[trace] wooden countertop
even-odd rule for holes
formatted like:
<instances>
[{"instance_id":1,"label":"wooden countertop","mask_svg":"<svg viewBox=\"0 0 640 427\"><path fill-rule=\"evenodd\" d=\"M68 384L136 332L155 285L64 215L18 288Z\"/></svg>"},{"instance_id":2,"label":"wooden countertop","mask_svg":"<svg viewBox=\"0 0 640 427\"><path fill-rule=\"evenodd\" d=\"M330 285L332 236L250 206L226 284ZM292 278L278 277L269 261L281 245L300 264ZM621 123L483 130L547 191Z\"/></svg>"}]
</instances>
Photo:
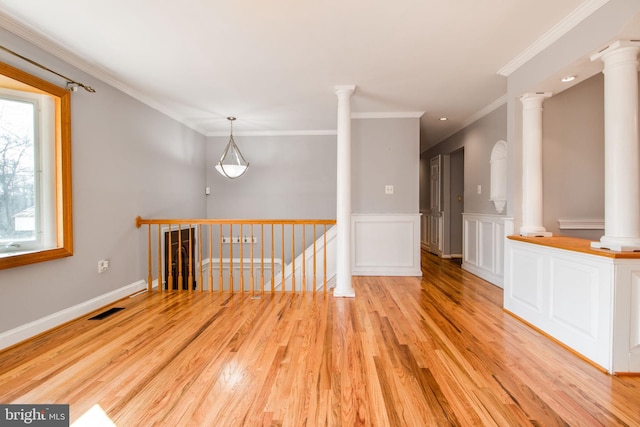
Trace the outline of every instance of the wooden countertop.
<instances>
[{"instance_id":1,"label":"wooden countertop","mask_svg":"<svg viewBox=\"0 0 640 427\"><path fill-rule=\"evenodd\" d=\"M515 235L507 236L508 239L533 244L561 249L588 254L591 255L622 259L640 259L640 252L620 252L603 249L595 249L591 248L591 240L563 236L541 237L526 237Z\"/></svg>"}]
</instances>

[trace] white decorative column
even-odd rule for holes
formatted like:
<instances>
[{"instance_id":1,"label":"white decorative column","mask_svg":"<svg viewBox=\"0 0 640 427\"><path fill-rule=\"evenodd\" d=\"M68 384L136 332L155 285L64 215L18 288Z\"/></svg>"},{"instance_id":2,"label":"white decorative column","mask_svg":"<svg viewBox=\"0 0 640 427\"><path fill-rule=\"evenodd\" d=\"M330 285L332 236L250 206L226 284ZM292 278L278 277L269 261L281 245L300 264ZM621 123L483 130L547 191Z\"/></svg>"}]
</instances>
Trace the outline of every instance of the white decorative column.
<instances>
[{"instance_id":1,"label":"white decorative column","mask_svg":"<svg viewBox=\"0 0 640 427\"><path fill-rule=\"evenodd\" d=\"M355 85L336 86L335 89L338 100L337 123L337 211L336 215L337 241L336 284L333 295L337 297L356 297L352 284L351 251L351 102L351 96L355 90Z\"/></svg>"},{"instance_id":2,"label":"white decorative column","mask_svg":"<svg viewBox=\"0 0 640 427\"><path fill-rule=\"evenodd\" d=\"M638 99L638 54L640 50L640 42L617 41L602 51L592 56L591 61L600 59L604 62L605 134L605 234L599 242L592 242L593 248L604 248L617 251L631 251L640 250L640 145L638 123L639 118Z\"/></svg>"},{"instance_id":3,"label":"white decorative column","mask_svg":"<svg viewBox=\"0 0 640 427\"><path fill-rule=\"evenodd\" d=\"M543 189L542 146L542 105L545 99L551 96L551 93L527 93L520 98L523 104L523 115L522 128L523 132L522 147L522 170L523 174L522 189L522 225L519 233L524 236L548 237L552 235L543 225Z\"/></svg>"}]
</instances>

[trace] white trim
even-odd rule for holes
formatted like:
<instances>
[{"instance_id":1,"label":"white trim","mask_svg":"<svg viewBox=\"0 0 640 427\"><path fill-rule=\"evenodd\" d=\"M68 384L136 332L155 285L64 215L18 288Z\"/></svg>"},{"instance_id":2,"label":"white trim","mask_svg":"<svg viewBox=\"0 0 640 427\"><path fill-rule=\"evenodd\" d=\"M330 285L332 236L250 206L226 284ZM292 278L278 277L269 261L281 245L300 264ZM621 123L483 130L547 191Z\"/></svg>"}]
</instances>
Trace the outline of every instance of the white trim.
<instances>
[{"instance_id":1,"label":"white trim","mask_svg":"<svg viewBox=\"0 0 640 427\"><path fill-rule=\"evenodd\" d=\"M527 48L496 72L500 75L507 77L538 54L553 44L601 7L606 4L610 0L588 0L566 16L557 24Z\"/></svg>"},{"instance_id":2,"label":"white trim","mask_svg":"<svg viewBox=\"0 0 640 427\"><path fill-rule=\"evenodd\" d=\"M463 258L461 268L499 287L504 288L504 257L505 217L501 215L491 214L463 213Z\"/></svg>"},{"instance_id":3,"label":"white trim","mask_svg":"<svg viewBox=\"0 0 640 427\"><path fill-rule=\"evenodd\" d=\"M416 112L370 112L352 113L351 116L352 119L378 119L401 118L420 118L426 113L422 111L418 111Z\"/></svg>"},{"instance_id":4,"label":"white trim","mask_svg":"<svg viewBox=\"0 0 640 427\"><path fill-rule=\"evenodd\" d=\"M251 137L268 136L337 136L337 130L329 129L331 130L285 130L263 131L235 131L233 135L237 136ZM229 131L215 131L206 133L205 136L210 137L229 137Z\"/></svg>"},{"instance_id":5,"label":"white trim","mask_svg":"<svg viewBox=\"0 0 640 427\"><path fill-rule=\"evenodd\" d=\"M420 257L421 253L420 232L420 220L421 214L352 214L352 269L353 275L368 276L422 276Z\"/></svg>"},{"instance_id":6,"label":"white trim","mask_svg":"<svg viewBox=\"0 0 640 427\"><path fill-rule=\"evenodd\" d=\"M587 230L604 230L604 220L594 220L572 219L558 219L559 229Z\"/></svg>"},{"instance_id":7,"label":"white trim","mask_svg":"<svg viewBox=\"0 0 640 427\"><path fill-rule=\"evenodd\" d=\"M147 284L145 280L140 280L131 284L102 295L39 319L20 326L0 334L0 349L6 348L28 339L70 321L74 320L137 292L147 289Z\"/></svg>"}]
</instances>

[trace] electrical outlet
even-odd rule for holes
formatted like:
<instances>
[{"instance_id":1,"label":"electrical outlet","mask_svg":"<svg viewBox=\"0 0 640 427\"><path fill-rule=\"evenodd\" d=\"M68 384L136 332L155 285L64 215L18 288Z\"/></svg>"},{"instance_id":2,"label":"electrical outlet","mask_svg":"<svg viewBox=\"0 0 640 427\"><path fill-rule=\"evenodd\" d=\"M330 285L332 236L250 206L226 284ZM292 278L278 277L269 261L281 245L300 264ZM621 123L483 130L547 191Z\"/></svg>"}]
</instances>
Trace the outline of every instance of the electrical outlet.
<instances>
[{"instance_id":1,"label":"electrical outlet","mask_svg":"<svg viewBox=\"0 0 640 427\"><path fill-rule=\"evenodd\" d=\"M390 195L394 194L394 186L392 185L386 185L385 188L385 193L386 195Z\"/></svg>"},{"instance_id":2,"label":"electrical outlet","mask_svg":"<svg viewBox=\"0 0 640 427\"><path fill-rule=\"evenodd\" d=\"M222 239L222 243L226 243L227 244L231 243L236 244L242 243L244 244L257 243L257 239L254 235L254 237L250 236L241 236L243 237L237 236L230 237L228 236L223 236Z\"/></svg>"},{"instance_id":3,"label":"electrical outlet","mask_svg":"<svg viewBox=\"0 0 640 427\"><path fill-rule=\"evenodd\" d=\"M100 274L105 272L109 269L110 263L110 262L108 259L98 260L98 273Z\"/></svg>"}]
</instances>

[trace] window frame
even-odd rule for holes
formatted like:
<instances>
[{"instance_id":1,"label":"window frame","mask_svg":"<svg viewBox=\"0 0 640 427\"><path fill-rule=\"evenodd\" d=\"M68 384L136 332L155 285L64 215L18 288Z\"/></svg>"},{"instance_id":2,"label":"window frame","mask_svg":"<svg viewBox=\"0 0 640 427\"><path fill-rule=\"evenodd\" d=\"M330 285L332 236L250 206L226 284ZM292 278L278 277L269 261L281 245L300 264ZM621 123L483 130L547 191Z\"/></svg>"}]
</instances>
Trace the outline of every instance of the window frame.
<instances>
[{"instance_id":1,"label":"window frame","mask_svg":"<svg viewBox=\"0 0 640 427\"><path fill-rule=\"evenodd\" d=\"M52 175L55 181L54 211L55 247L48 249L33 250L25 253L7 254L0 255L0 270L25 265L53 260L73 255L72 189L71 152L71 123L70 92L65 89L4 63L0 61L0 73L29 87L19 89L28 92L45 94L53 98L55 111L53 147L54 159L54 170Z\"/></svg>"}]
</instances>

